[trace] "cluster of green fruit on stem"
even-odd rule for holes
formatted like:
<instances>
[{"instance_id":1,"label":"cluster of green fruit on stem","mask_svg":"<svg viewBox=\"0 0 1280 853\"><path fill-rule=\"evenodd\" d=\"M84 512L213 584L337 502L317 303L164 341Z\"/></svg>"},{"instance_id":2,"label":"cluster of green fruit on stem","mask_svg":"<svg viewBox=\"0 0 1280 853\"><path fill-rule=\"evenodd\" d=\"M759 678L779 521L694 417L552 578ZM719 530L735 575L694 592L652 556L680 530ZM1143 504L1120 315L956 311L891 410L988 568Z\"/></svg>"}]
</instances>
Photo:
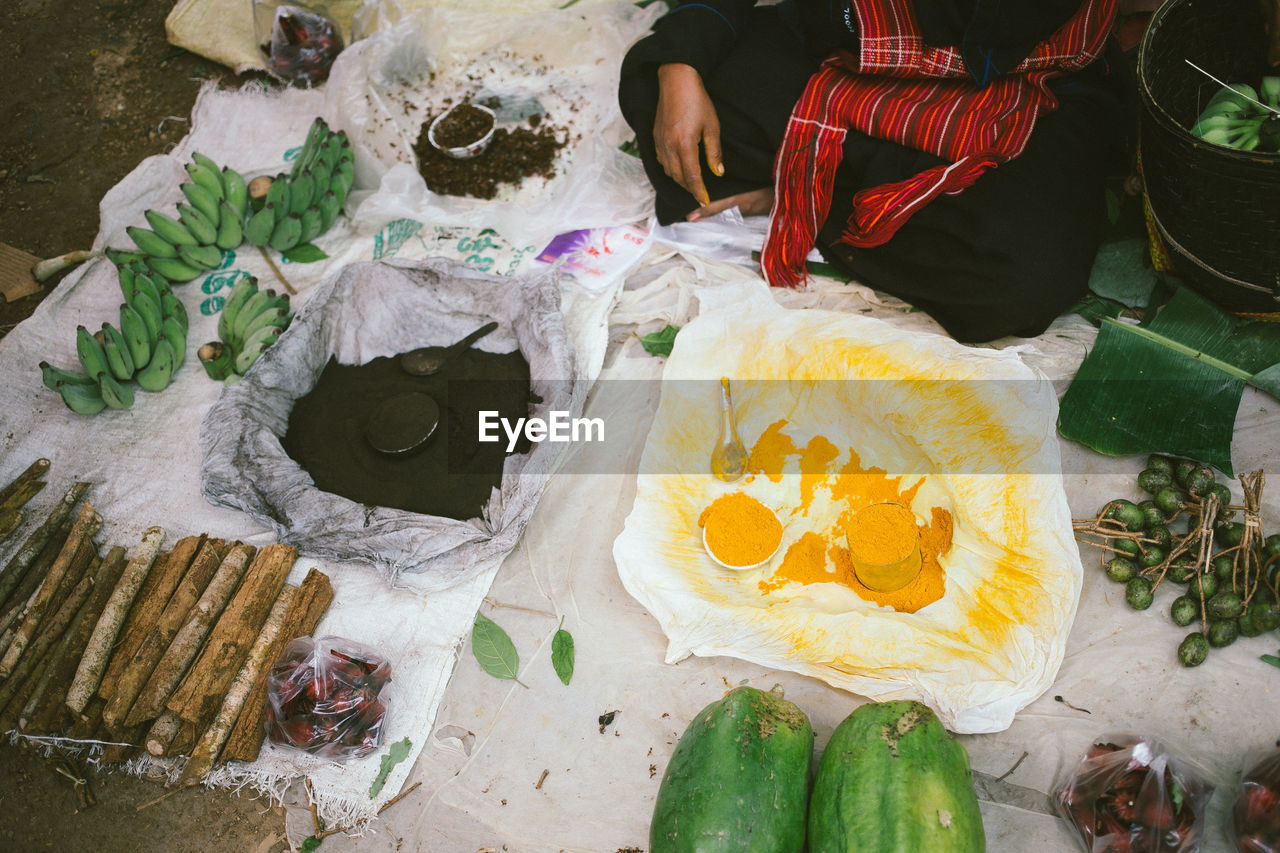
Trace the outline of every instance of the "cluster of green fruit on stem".
<instances>
[{"instance_id":1,"label":"cluster of green fruit on stem","mask_svg":"<svg viewBox=\"0 0 1280 853\"><path fill-rule=\"evenodd\" d=\"M1125 601L1139 611L1150 608L1162 583L1183 587L1168 609L1171 621L1183 628L1199 620L1199 627L1184 638L1178 648L1178 660L1187 667L1202 664L1211 649L1229 646L1240 636L1253 637L1280 628L1280 534L1265 535L1260 510L1264 474L1260 471L1239 478L1244 502L1234 505L1230 488L1217 480L1212 468L1192 460L1152 454L1136 482L1149 497L1137 502L1122 497L1106 502L1096 518L1077 521L1074 526L1080 537L1103 548L1105 576L1125 586Z\"/></svg>"},{"instance_id":2,"label":"cluster of green fruit on stem","mask_svg":"<svg viewBox=\"0 0 1280 853\"><path fill-rule=\"evenodd\" d=\"M1247 84L1225 86L1212 96L1190 130L1194 135L1208 142L1245 151L1258 150L1273 152L1280 151L1280 76L1263 77L1258 90Z\"/></svg>"}]
</instances>

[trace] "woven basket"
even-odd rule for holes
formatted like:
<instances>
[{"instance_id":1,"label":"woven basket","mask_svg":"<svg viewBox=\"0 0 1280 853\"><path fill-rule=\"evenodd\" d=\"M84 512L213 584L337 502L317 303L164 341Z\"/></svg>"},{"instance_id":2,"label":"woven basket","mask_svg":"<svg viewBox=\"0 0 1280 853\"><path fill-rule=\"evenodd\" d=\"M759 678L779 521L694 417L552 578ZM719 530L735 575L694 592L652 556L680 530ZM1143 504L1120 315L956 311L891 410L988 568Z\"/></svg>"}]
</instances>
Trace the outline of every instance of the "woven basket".
<instances>
[{"instance_id":1,"label":"woven basket","mask_svg":"<svg viewBox=\"0 0 1280 853\"><path fill-rule=\"evenodd\" d=\"M1138 82L1142 104L1140 152L1143 176L1151 213L1178 274L1187 284L1226 309L1239 312L1280 312L1280 154L1241 151L1203 142L1188 131L1205 103L1221 87L1187 64L1188 60L1226 82L1256 85L1266 71L1264 38L1256 0L1168 0L1153 15L1140 46Z\"/></svg>"}]
</instances>

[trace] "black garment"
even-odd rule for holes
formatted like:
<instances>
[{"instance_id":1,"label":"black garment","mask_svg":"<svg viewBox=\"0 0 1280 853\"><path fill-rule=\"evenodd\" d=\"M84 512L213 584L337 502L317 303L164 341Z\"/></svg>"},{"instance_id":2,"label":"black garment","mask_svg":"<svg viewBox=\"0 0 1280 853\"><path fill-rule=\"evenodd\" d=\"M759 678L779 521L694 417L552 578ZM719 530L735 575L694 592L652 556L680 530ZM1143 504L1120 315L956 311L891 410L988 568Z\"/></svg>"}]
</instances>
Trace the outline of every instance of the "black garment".
<instances>
[{"instance_id":1,"label":"black garment","mask_svg":"<svg viewBox=\"0 0 1280 853\"><path fill-rule=\"evenodd\" d=\"M846 139L831 210L817 242L825 258L856 280L927 310L957 341L984 341L1011 334L1035 336L1085 291L1103 220L1103 181L1110 170L1128 167L1124 157L1132 143L1133 89L1127 65L1114 44L1109 54L1084 71L1054 80L1060 109L1041 116L1022 155L984 174L974 185L954 196L941 196L923 207L884 245L864 250L836 242L850 213L852 195L859 189L902 180L940 162L936 156L850 131ZM754 8L749 0L685 3L659 21L652 35L632 47L622 65L620 99L623 114L635 132L645 170L656 191L656 216L663 225L683 218L698 206L689 193L664 174L656 159L653 134L659 64L682 61L698 70L718 113L726 174L718 178L703 165L703 179L712 200L773 185L772 165L794 104L823 57L835 46L857 51L857 33L846 24L847 1L813 0ZM1025 4L1042 10L1038 20L1024 8L1022 17L992 18L984 0L917 0L917 14L948 7L953 14L934 18L933 38L955 26L1001 59L983 70L1007 69L1006 59L1022 49L1028 28L1074 13L1059 0ZM996 39L993 23L1006 26Z\"/></svg>"}]
</instances>

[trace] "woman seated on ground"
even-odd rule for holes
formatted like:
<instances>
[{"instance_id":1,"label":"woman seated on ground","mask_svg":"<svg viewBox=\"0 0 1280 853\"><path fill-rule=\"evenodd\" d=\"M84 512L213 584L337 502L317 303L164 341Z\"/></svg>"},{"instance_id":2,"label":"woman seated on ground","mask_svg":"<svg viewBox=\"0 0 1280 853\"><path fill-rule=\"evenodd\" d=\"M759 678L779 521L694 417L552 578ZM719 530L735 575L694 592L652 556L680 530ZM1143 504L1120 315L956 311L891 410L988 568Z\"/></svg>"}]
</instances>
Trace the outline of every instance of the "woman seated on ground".
<instances>
[{"instance_id":1,"label":"woman seated on ground","mask_svg":"<svg viewBox=\"0 0 1280 853\"><path fill-rule=\"evenodd\" d=\"M1009 335L1036 336L1084 293L1104 220L1104 178L1126 168L1135 115L1131 72L1110 35L1117 0L791 0L758 8L752 0L701 0L676 6L625 56L619 100L654 188L658 221L696 220L735 206L745 215L772 215L761 261L765 277L774 285L795 286L804 281L803 259L814 245L846 275L926 310L957 340L975 342Z\"/></svg>"}]
</instances>

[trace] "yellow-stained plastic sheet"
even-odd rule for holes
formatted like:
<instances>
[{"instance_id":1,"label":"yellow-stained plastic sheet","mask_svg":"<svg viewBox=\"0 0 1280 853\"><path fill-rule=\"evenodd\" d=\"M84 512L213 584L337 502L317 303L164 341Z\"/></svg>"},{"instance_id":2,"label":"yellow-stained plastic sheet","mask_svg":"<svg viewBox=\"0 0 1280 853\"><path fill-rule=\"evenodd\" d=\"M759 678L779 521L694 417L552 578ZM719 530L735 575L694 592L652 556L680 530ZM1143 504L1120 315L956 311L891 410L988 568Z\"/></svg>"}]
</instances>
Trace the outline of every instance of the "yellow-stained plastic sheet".
<instances>
[{"instance_id":1,"label":"yellow-stained plastic sheet","mask_svg":"<svg viewBox=\"0 0 1280 853\"><path fill-rule=\"evenodd\" d=\"M834 312L782 309L759 284L746 284L718 300L681 331L664 374L660 405L643 453L635 503L613 550L623 584L659 621L668 639L668 662L694 655L727 655L812 676L873 700L916 698L933 707L949 729L960 732L994 732L1008 728L1016 712L1047 689L1058 670L1079 597L1082 568L1072 533L1054 430L1057 407L1052 384L1012 353L966 348L943 336L902 331L878 319ZM938 556L945 586L942 597L912 613L878 605L841 578L838 557L850 512L878 499L907 502L923 529L949 514L952 526L950 547ZM756 570L737 571L720 568L703 550L696 519L717 495L742 490L780 512L786 530L775 558ZM785 432L798 451L782 458L781 477L761 470L729 485L710 476L707 458L718 437L716 380L731 376L739 433L748 449L769 429ZM816 532L834 552L828 562L832 580L805 584L778 572L789 546Z\"/></svg>"}]
</instances>

